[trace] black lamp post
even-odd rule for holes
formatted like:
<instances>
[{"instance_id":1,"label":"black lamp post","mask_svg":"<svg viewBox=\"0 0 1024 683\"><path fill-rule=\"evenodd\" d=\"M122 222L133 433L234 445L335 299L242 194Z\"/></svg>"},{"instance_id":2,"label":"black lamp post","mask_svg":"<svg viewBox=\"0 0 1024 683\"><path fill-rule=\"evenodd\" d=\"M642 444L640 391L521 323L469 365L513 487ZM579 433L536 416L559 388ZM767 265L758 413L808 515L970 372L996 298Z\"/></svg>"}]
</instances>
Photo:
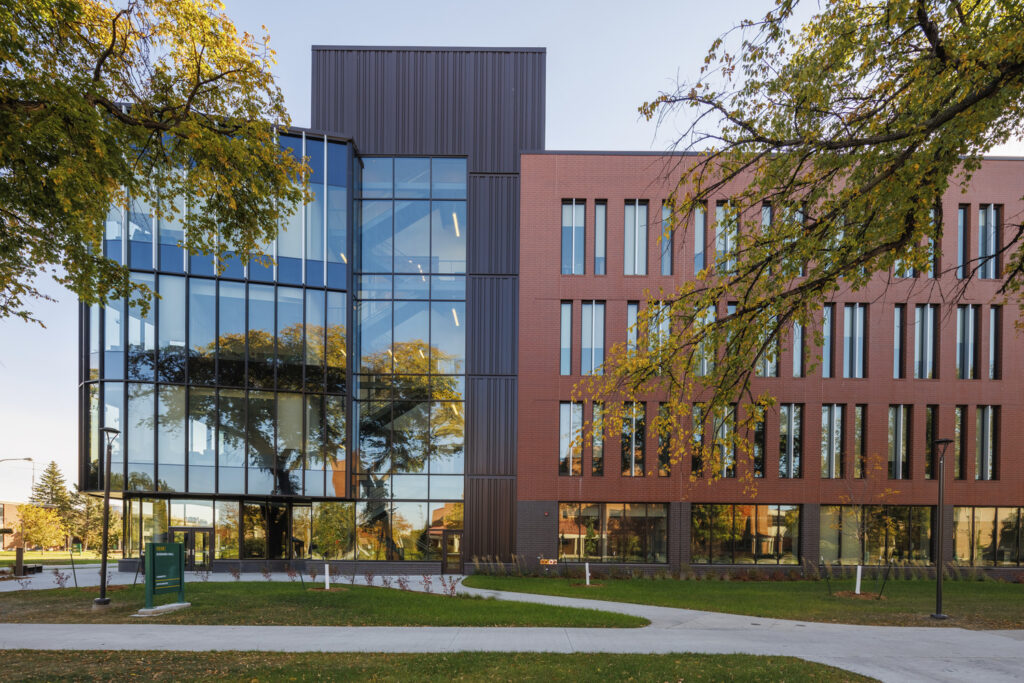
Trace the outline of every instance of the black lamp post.
<instances>
[{"instance_id":1,"label":"black lamp post","mask_svg":"<svg viewBox=\"0 0 1024 683\"><path fill-rule=\"evenodd\" d=\"M938 439L933 442L933 454L938 454L938 499L936 532L938 537L936 545L937 555L935 563L936 569L936 612L931 615L933 619L948 619L947 615L942 612L943 563L945 534L944 529L944 457L949 444L954 441L951 439Z\"/></svg>"},{"instance_id":2,"label":"black lamp post","mask_svg":"<svg viewBox=\"0 0 1024 683\"><path fill-rule=\"evenodd\" d=\"M93 601L95 606L106 606L110 604L110 599L106 597L107 581L107 561L109 530L109 502L110 498L112 446L114 438L120 433L118 429L110 427L103 427L100 431L106 434L107 443L104 475L105 473L103 519L102 549L100 576L100 596Z\"/></svg>"}]
</instances>

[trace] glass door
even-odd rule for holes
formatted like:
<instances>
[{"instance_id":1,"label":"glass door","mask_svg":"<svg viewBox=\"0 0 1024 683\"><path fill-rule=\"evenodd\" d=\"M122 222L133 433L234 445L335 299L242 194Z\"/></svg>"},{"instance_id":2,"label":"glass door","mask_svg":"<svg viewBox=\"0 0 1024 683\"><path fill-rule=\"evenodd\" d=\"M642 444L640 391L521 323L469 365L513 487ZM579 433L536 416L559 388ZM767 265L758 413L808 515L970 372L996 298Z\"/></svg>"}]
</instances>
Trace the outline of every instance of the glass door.
<instances>
[{"instance_id":1,"label":"glass door","mask_svg":"<svg viewBox=\"0 0 1024 683\"><path fill-rule=\"evenodd\" d=\"M443 531L442 542L442 574L463 574L463 562L461 542L463 533L462 530L446 530Z\"/></svg>"},{"instance_id":2,"label":"glass door","mask_svg":"<svg viewBox=\"0 0 1024 683\"><path fill-rule=\"evenodd\" d=\"M169 529L172 542L182 544L185 557L185 571L210 568L213 529L203 528L173 527Z\"/></svg>"}]
</instances>

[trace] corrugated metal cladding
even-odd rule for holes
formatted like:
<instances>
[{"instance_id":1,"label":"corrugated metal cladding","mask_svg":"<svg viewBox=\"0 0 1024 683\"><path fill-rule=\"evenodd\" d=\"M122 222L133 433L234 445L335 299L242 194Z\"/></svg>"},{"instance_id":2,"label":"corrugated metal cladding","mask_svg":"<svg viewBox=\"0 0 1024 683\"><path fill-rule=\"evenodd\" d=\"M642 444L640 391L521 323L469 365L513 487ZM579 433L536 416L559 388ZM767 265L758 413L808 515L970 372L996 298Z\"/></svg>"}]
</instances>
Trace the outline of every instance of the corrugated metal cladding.
<instances>
[{"instance_id":1,"label":"corrugated metal cladding","mask_svg":"<svg viewBox=\"0 0 1024 683\"><path fill-rule=\"evenodd\" d=\"M313 47L311 126L353 137L363 154L468 155L470 173L518 173L520 151L544 149L545 67L546 53L542 50L360 48L321 46Z\"/></svg>"},{"instance_id":2,"label":"corrugated metal cladding","mask_svg":"<svg viewBox=\"0 0 1024 683\"><path fill-rule=\"evenodd\" d=\"M515 378L473 377L467 380L466 471L467 475L488 476L514 476L516 472L516 421L517 383Z\"/></svg>"},{"instance_id":3,"label":"corrugated metal cladding","mask_svg":"<svg viewBox=\"0 0 1024 683\"><path fill-rule=\"evenodd\" d=\"M467 373L471 375L516 375L517 366L518 278L510 276L467 276L467 348L473 349L473 354L467 354Z\"/></svg>"},{"instance_id":4,"label":"corrugated metal cladding","mask_svg":"<svg viewBox=\"0 0 1024 683\"><path fill-rule=\"evenodd\" d=\"M470 561L475 557L483 558L490 557L506 561L511 561L514 534L515 478L488 478L468 477L466 481L465 494L465 504L466 508L464 538L466 550L465 560ZM473 513L482 510L485 514Z\"/></svg>"},{"instance_id":5,"label":"corrugated metal cladding","mask_svg":"<svg viewBox=\"0 0 1024 683\"><path fill-rule=\"evenodd\" d=\"M363 155L465 155L468 169L467 302L466 480L465 557L490 555L510 559L514 548L515 511L519 218L519 161L521 151L544 149L546 52L542 49L432 48L313 46L311 126L352 138Z\"/></svg>"},{"instance_id":6,"label":"corrugated metal cladding","mask_svg":"<svg viewBox=\"0 0 1024 683\"><path fill-rule=\"evenodd\" d=\"M519 251L519 175L478 174L469 176L468 197L469 224L474 227L467 236L468 270L470 274L514 274L518 273Z\"/></svg>"}]
</instances>

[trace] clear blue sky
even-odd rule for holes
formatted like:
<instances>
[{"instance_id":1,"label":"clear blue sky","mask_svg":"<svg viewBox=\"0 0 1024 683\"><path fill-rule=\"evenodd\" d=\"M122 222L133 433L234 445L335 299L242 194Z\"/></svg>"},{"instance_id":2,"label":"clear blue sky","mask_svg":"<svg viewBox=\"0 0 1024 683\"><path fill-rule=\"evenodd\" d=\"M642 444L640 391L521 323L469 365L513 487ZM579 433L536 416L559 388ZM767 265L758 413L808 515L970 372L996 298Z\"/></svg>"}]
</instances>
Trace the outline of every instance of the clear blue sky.
<instances>
[{"instance_id":1,"label":"clear blue sky","mask_svg":"<svg viewBox=\"0 0 1024 683\"><path fill-rule=\"evenodd\" d=\"M547 47L547 95L546 142L549 149L662 150L671 142L676 129L669 125L660 130L638 118L637 106L654 95L696 75L710 41L745 17L762 15L773 3L769 0L716 3L638 0L632 2L537 0L506 2L436 0L432 1L329 2L226 0L227 10L239 28L262 36L264 24L279 58L276 73L295 126L309 126L311 45L447 45ZM60 301L38 304L34 309L47 328L10 321L0 321L0 458L33 456L39 469L56 459L70 482L77 478L77 307L72 296L48 282L42 288ZM25 500L30 490L31 468L27 462L0 463L0 500ZM1018 144L995 153L1024 155L1024 145Z\"/></svg>"}]
</instances>

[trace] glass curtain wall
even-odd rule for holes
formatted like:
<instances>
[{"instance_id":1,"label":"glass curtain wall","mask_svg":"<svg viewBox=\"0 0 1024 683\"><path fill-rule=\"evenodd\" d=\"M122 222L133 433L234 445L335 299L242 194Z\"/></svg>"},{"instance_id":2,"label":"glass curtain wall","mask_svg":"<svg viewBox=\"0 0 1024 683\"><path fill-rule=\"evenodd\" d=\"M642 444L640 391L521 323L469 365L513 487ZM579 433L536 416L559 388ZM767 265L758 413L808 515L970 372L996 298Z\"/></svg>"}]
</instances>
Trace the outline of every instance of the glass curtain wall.
<instances>
[{"instance_id":1,"label":"glass curtain wall","mask_svg":"<svg viewBox=\"0 0 1024 683\"><path fill-rule=\"evenodd\" d=\"M464 412L466 297L466 237L469 230L466 207L466 162L465 158L369 157L362 158L361 185L357 197L354 310L355 334L353 426L354 466L353 474L355 553L359 559L400 560L437 559L444 528L461 528L464 475Z\"/></svg>"}]
</instances>

